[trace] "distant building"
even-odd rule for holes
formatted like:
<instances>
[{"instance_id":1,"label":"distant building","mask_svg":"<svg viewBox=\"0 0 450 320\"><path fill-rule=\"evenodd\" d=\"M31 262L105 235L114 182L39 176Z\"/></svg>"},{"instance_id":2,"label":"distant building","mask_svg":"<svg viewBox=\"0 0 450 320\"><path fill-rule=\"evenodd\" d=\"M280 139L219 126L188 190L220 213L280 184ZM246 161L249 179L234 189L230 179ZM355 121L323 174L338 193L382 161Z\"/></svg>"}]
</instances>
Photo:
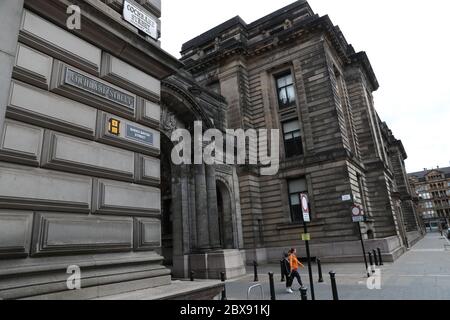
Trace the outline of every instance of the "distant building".
<instances>
[{"instance_id":1,"label":"distant building","mask_svg":"<svg viewBox=\"0 0 450 320\"><path fill-rule=\"evenodd\" d=\"M429 170L427 168L420 172L410 173L409 178L411 189L416 193L418 206L418 211L424 222L427 227L436 227L439 223L449 225L450 219L450 167L442 168L438 168Z\"/></svg>"}]
</instances>

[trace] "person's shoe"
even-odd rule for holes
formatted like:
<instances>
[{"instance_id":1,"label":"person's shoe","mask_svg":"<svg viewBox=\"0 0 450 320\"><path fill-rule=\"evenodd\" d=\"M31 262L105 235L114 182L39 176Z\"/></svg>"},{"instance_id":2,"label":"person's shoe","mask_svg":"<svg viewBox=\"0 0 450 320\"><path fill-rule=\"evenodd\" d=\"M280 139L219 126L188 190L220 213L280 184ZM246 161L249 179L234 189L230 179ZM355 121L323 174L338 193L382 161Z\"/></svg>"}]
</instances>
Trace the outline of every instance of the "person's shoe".
<instances>
[{"instance_id":1,"label":"person's shoe","mask_svg":"<svg viewBox=\"0 0 450 320\"><path fill-rule=\"evenodd\" d=\"M291 288L287 288L286 291L288 293L293 294L294 293L292 289Z\"/></svg>"}]
</instances>

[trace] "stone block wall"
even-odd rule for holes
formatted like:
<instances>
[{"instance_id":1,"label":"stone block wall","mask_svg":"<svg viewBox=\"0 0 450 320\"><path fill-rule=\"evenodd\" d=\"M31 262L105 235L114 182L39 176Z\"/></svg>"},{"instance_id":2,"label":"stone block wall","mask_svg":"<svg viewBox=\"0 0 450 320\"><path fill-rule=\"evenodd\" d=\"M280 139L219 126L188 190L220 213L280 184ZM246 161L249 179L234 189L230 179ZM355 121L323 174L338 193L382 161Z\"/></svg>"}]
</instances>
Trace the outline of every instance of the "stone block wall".
<instances>
[{"instance_id":1,"label":"stone block wall","mask_svg":"<svg viewBox=\"0 0 450 320\"><path fill-rule=\"evenodd\" d=\"M161 246L160 138L160 81L179 66L178 62L161 51L147 39L139 36L136 28L130 26L100 1L76 2L83 7L82 29L72 32L65 28L66 1L14 1L1 2L0 7L2 50L0 54L1 68L0 122L0 297L5 299L44 296L56 298L87 298L162 285L170 283L170 271L161 265L162 259L155 251ZM67 268L72 265L81 268L81 290L69 292L66 281L69 276ZM130 63L130 54L146 56L145 50L154 54L146 64ZM124 59L122 48L127 46L129 55ZM104 20L110 21L106 30Z\"/></svg>"}]
</instances>

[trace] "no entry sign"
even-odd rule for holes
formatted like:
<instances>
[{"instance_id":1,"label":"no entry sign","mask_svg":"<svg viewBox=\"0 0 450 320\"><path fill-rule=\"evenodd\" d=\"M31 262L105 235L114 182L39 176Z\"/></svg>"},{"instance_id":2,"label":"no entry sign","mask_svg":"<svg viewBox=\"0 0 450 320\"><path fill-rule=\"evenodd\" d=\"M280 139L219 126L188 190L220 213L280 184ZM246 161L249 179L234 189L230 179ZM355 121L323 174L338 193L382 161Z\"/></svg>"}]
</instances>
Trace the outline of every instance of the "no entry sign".
<instances>
[{"instance_id":1,"label":"no entry sign","mask_svg":"<svg viewBox=\"0 0 450 320\"><path fill-rule=\"evenodd\" d=\"M364 222L365 220L363 209L359 206L355 205L352 208L352 218L353 222Z\"/></svg>"},{"instance_id":2,"label":"no entry sign","mask_svg":"<svg viewBox=\"0 0 450 320\"><path fill-rule=\"evenodd\" d=\"M300 197L302 209L303 217L303 221L306 222L311 222L310 218L309 205L308 196L305 194L301 194Z\"/></svg>"}]
</instances>

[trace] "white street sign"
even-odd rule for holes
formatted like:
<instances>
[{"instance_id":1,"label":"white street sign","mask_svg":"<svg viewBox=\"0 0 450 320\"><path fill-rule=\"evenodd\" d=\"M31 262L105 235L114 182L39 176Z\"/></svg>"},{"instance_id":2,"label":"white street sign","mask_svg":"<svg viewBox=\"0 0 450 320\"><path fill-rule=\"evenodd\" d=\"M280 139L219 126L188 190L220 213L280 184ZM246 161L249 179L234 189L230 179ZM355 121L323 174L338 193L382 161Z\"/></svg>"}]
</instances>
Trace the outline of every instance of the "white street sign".
<instances>
[{"instance_id":1,"label":"white street sign","mask_svg":"<svg viewBox=\"0 0 450 320\"><path fill-rule=\"evenodd\" d=\"M136 5L126 0L124 2L124 9L123 13L124 19L137 28L156 40L158 39L157 24L156 22L147 12Z\"/></svg>"},{"instance_id":2,"label":"white street sign","mask_svg":"<svg viewBox=\"0 0 450 320\"><path fill-rule=\"evenodd\" d=\"M342 201L350 201L352 200L352 196L349 194L345 195L342 196Z\"/></svg>"}]
</instances>

